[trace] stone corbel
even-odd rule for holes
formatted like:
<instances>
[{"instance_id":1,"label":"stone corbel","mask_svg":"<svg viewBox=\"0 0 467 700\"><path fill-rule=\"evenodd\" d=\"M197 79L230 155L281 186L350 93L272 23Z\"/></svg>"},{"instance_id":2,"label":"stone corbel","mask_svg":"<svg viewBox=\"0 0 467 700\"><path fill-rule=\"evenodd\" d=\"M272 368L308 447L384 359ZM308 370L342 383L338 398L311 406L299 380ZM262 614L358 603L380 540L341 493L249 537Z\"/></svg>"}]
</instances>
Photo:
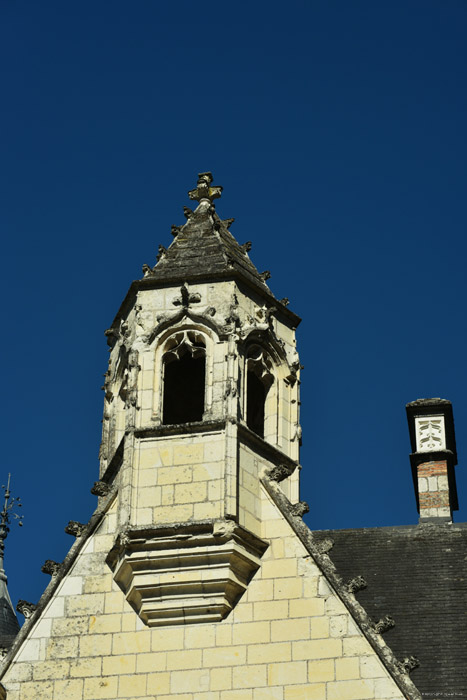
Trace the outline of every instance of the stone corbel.
<instances>
[{"instance_id":1,"label":"stone corbel","mask_svg":"<svg viewBox=\"0 0 467 700\"><path fill-rule=\"evenodd\" d=\"M400 670L407 675L416 668L420 666L420 663L417 657L412 655L404 658L399 664Z\"/></svg>"},{"instance_id":2,"label":"stone corbel","mask_svg":"<svg viewBox=\"0 0 467 700\"><path fill-rule=\"evenodd\" d=\"M76 537L80 537L83 533L86 528L86 524L81 523L77 521L70 520L65 528L65 532Z\"/></svg>"},{"instance_id":3,"label":"stone corbel","mask_svg":"<svg viewBox=\"0 0 467 700\"><path fill-rule=\"evenodd\" d=\"M310 511L308 503L304 501L301 501L297 503L292 505L291 506L290 511L292 515L302 518L301 517Z\"/></svg>"},{"instance_id":4,"label":"stone corbel","mask_svg":"<svg viewBox=\"0 0 467 700\"><path fill-rule=\"evenodd\" d=\"M59 572L61 567L61 563L51 560L46 560L46 561L42 567L41 570L43 573L51 575L52 577L56 576Z\"/></svg>"},{"instance_id":5,"label":"stone corbel","mask_svg":"<svg viewBox=\"0 0 467 700\"><path fill-rule=\"evenodd\" d=\"M25 619L29 619L33 614L37 607L37 605L27 601L23 600L19 600L17 605L16 610L23 615Z\"/></svg>"},{"instance_id":6,"label":"stone corbel","mask_svg":"<svg viewBox=\"0 0 467 700\"><path fill-rule=\"evenodd\" d=\"M378 634L382 634L387 631L391 629L395 626L395 621L390 615L386 615L374 624L374 629Z\"/></svg>"},{"instance_id":7,"label":"stone corbel","mask_svg":"<svg viewBox=\"0 0 467 700\"><path fill-rule=\"evenodd\" d=\"M367 587L367 583L363 576L357 576L349 581L347 584L347 590L352 593L356 593L366 588Z\"/></svg>"},{"instance_id":8,"label":"stone corbel","mask_svg":"<svg viewBox=\"0 0 467 700\"><path fill-rule=\"evenodd\" d=\"M96 496L103 497L107 496L110 490L110 485L105 482L101 481L96 481L91 489L91 493Z\"/></svg>"}]
</instances>

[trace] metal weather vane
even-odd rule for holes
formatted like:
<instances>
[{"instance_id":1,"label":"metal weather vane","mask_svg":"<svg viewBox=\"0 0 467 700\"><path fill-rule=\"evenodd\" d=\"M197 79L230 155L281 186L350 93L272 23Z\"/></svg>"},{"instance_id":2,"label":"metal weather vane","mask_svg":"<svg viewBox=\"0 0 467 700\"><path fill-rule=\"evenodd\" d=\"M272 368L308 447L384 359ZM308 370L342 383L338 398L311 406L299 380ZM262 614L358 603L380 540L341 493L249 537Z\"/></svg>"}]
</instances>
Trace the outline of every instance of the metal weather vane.
<instances>
[{"instance_id":1,"label":"metal weather vane","mask_svg":"<svg viewBox=\"0 0 467 700\"><path fill-rule=\"evenodd\" d=\"M23 516L13 512L13 508L21 508L22 504L19 497L11 497L10 485L11 475L9 472L7 485L2 485L2 487L5 491L5 496L3 508L0 514L0 557L3 558L5 544L5 540L8 534L10 524L12 519L18 520L18 524L22 526Z\"/></svg>"}]
</instances>

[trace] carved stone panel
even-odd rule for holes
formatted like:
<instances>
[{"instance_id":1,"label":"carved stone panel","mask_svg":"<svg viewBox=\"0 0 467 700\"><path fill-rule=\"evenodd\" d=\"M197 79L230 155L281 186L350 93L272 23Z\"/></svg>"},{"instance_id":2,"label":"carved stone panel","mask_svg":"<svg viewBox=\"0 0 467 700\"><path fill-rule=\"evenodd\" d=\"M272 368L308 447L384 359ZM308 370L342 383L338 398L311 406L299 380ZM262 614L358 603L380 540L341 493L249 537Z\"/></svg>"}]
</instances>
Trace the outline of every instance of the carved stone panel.
<instances>
[{"instance_id":1,"label":"carved stone panel","mask_svg":"<svg viewBox=\"0 0 467 700\"><path fill-rule=\"evenodd\" d=\"M416 417L415 422L416 440L417 452L431 452L446 449L445 428L445 419L441 414L436 416L430 416Z\"/></svg>"}]
</instances>

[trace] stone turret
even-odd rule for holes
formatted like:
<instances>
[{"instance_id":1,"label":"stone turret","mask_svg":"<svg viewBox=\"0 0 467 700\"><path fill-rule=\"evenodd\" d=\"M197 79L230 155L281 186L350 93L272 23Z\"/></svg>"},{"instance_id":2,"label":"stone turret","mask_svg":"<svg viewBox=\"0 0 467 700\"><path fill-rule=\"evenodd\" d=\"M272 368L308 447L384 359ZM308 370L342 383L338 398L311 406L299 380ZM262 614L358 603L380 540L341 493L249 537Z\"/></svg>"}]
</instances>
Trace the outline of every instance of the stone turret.
<instances>
[{"instance_id":1,"label":"stone turret","mask_svg":"<svg viewBox=\"0 0 467 700\"><path fill-rule=\"evenodd\" d=\"M110 485L118 471L120 482L117 511L119 535L108 558L116 581L146 624L153 625L220 619L229 613L257 569L266 546L261 529L260 475L282 465L288 477L283 483L284 494L292 501L298 500L299 418L299 361L295 343L295 329L300 319L272 294L266 283L269 273L259 273L248 256L249 244L239 245L228 229L233 220L221 221L212 202L221 195L222 187L212 187L212 174L203 172L189 197L199 203L194 211L185 208L186 224L171 229L175 239L168 249L161 246L156 266L143 266L144 278L133 283L107 335L111 350L105 385L105 400L100 480Z\"/></svg>"}]
</instances>

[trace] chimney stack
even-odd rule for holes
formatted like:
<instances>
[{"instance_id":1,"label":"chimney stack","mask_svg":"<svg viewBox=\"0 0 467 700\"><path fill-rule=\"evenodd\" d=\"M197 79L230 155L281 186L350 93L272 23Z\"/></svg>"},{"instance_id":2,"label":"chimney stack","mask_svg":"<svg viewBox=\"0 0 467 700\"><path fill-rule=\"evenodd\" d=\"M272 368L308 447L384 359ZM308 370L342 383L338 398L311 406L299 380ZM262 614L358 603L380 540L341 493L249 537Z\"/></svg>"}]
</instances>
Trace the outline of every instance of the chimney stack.
<instances>
[{"instance_id":1,"label":"chimney stack","mask_svg":"<svg viewBox=\"0 0 467 700\"><path fill-rule=\"evenodd\" d=\"M412 451L410 456L417 506L420 517L419 522L452 522L452 511L458 510L457 492L454 468L457 463L457 457L453 414L451 401L439 398L419 399L410 403L406 407Z\"/></svg>"}]
</instances>

